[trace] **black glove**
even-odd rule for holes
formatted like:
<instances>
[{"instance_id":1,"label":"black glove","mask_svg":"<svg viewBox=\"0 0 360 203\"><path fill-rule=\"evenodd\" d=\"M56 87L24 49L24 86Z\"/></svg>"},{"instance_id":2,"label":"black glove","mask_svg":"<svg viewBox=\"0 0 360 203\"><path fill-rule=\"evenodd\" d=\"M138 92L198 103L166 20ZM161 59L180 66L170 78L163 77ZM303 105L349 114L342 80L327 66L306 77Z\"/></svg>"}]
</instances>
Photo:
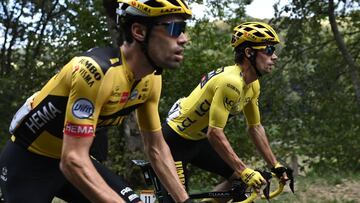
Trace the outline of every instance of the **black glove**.
<instances>
[{"instance_id":1,"label":"black glove","mask_svg":"<svg viewBox=\"0 0 360 203\"><path fill-rule=\"evenodd\" d=\"M283 173L285 172L290 181L289 186L292 192L294 193L294 182L293 169L292 169L289 167L285 167L279 163L278 163L273 167L271 168L271 172L275 173L278 178L282 177Z\"/></svg>"}]
</instances>

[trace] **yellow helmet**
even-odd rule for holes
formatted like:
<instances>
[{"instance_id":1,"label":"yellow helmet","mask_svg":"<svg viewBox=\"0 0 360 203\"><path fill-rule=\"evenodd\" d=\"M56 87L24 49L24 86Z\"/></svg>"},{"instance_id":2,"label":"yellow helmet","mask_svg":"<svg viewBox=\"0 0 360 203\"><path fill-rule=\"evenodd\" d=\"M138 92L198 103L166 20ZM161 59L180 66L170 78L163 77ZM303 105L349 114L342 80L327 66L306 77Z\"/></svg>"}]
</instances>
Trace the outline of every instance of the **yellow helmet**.
<instances>
[{"instance_id":1,"label":"yellow helmet","mask_svg":"<svg viewBox=\"0 0 360 203\"><path fill-rule=\"evenodd\" d=\"M118 0L118 3L120 3L120 9L116 12L120 15L129 14L135 16L150 17L154 17L173 14L182 14L188 18L192 16L192 12L184 1L185 0Z\"/></svg>"},{"instance_id":2,"label":"yellow helmet","mask_svg":"<svg viewBox=\"0 0 360 203\"><path fill-rule=\"evenodd\" d=\"M249 42L252 44L265 44L269 43L272 44L276 44L280 42L279 37L271 26L265 23L259 22L246 22L237 26L233 29L233 33L231 43L232 47L236 47L240 45L245 42Z\"/></svg>"}]
</instances>

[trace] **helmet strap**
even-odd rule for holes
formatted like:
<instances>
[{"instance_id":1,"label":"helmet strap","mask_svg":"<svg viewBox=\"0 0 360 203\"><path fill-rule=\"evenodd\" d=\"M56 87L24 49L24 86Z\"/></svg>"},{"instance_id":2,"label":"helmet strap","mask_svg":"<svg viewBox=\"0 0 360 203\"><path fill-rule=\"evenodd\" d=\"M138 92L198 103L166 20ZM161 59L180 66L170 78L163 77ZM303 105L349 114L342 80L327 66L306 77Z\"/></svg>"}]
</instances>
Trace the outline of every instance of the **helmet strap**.
<instances>
[{"instance_id":1,"label":"helmet strap","mask_svg":"<svg viewBox=\"0 0 360 203\"><path fill-rule=\"evenodd\" d=\"M151 32L153 27L152 25L148 25L146 34L145 39L143 42L141 42L137 40L140 45L141 45L141 49L149 63L153 68L155 71L155 75L161 75L163 70L163 69L156 64L150 56L148 50L149 39L150 33Z\"/></svg>"},{"instance_id":2,"label":"helmet strap","mask_svg":"<svg viewBox=\"0 0 360 203\"><path fill-rule=\"evenodd\" d=\"M251 65L254 69L258 78L260 78L262 75L260 71L258 69L256 65L256 59L257 53L258 52L254 51L254 54L250 55L250 57L247 57L249 60L251 64Z\"/></svg>"}]
</instances>

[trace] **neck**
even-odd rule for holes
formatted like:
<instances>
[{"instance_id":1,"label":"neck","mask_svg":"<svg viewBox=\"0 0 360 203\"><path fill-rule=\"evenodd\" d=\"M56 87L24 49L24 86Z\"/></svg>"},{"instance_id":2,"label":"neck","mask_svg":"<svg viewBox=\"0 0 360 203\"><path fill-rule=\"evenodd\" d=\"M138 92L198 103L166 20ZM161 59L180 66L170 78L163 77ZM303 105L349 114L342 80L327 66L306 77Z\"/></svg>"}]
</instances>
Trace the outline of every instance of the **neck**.
<instances>
[{"instance_id":1,"label":"neck","mask_svg":"<svg viewBox=\"0 0 360 203\"><path fill-rule=\"evenodd\" d=\"M153 69L147 60L146 57L143 52L142 52L139 44L135 42L131 43L132 44L125 42L124 43L121 47L121 51L122 51L126 60L126 62L129 68L133 73L136 81L137 80L138 80L149 74L153 73L154 71Z\"/></svg>"},{"instance_id":2,"label":"neck","mask_svg":"<svg viewBox=\"0 0 360 203\"><path fill-rule=\"evenodd\" d=\"M258 78L254 69L251 64L249 60L245 59L243 63L239 64L239 65L242 69L243 77L245 81L246 84L250 84L252 82L258 79Z\"/></svg>"}]
</instances>

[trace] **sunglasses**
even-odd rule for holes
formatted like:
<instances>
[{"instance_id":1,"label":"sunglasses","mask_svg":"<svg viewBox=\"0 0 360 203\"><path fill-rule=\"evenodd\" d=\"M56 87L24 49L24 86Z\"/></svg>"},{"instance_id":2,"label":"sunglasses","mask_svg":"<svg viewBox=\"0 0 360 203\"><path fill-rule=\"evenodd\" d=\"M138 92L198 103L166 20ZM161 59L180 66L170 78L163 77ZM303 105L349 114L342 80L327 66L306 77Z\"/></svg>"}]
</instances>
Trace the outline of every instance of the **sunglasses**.
<instances>
[{"instance_id":1,"label":"sunglasses","mask_svg":"<svg viewBox=\"0 0 360 203\"><path fill-rule=\"evenodd\" d=\"M176 38L180 36L182 32L183 33L184 33L186 28L186 22L173 22L167 23L169 22L165 22L163 23L158 23L155 25L160 25L165 26L166 29L168 33L171 37L176 37Z\"/></svg>"},{"instance_id":2,"label":"sunglasses","mask_svg":"<svg viewBox=\"0 0 360 203\"><path fill-rule=\"evenodd\" d=\"M273 55L276 49L274 45L268 45L264 46L254 46L251 48L258 50L263 50L266 55L271 56Z\"/></svg>"}]
</instances>

